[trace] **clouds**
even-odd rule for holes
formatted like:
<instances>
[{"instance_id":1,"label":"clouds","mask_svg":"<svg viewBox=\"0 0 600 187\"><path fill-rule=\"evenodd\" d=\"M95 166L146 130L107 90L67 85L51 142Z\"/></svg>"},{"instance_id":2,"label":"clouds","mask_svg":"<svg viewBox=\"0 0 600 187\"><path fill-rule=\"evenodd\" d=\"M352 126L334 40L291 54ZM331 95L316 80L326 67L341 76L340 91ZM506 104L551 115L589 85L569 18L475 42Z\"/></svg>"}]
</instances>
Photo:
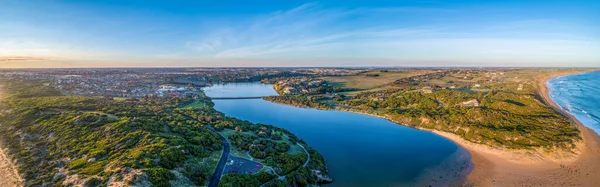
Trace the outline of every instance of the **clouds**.
<instances>
[{"instance_id":1,"label":"clouds","mask_svg":"<svg viewBox=\"0 0 600 187\"><path fill-rule=\"evenodd\" d=\"M555 64L567 61L576 61L591 62L600 60L599 55L593 51L600 50L597 40L583 40L574 30L560 28L565 23L551 19L493 20L493 22L483 23L472 22L467 24L456 23L450 27L448 23L436 22L427 22L417 26L404 24L402 20L429 14L452 14L465 11L453 9L402 7L345 9L339 8L326 8L318 4L310 3L288 10L250 18L239 22L244 24L228 27L207 30L201 40L189 42L187 46L197 51L196 57L219 59L308 59L353 59L386 59L395 60L399 65L421 61L455 61L476 62L491 61L530 62L539 63L546 62ZM397 19L396 24L375 24L378 22L389 23L388 16ZM373 19L367 24L352 20ZM361 17L368 14L367 18Z\"/></svg>"},{"instance_id":2,"label":"clouds","mask_svg":"<svg viewBox=\"0 0 600 187\"><path fill-rule=\"evenodd\" d=\"M212 26L208 28L204 28L199 40L186 42L186 46L196 50L201 54L213 57L240 57L264 54L301 45L309 45L318 43L317 38L329 40L325 36L327 32L333 32L333 25L326 24L335 24L335 21L344 16L344 12L333 10L319 8L317 4L305 4L286 11L279 11L265 15L260 15L243 20L237 21L232 25L220 26Z\"/></svg>"},{"instance_id":3,"label":"clouds","mask_svg":"<svg viewBox=\"0 0 600 187\"><path fill-rule=\"evenodd\" d=\"M130 62L130 66L148 66L150 62L175 66L212 66L214 61L224 65L251 66L277 65L282 66L327 66L350 65L378 66L447 65L449 61L457 65L485 65L496 66L500 63L511 65L579 64L584 65L596 63L600 61L600 27L589 24L587 14L577 14L586 11L588 7L568 6L568 10L583 10L567 12L561 11L562 5L533 4L471 3L430 2L423 3L391 2L352 2L341 4L335 1L331 2L299 4L283 1L276 3L243 3L236 5L201 2L183 5L145 4L95 4L91 2L65 3L47 2L39 6L25 2L17 2L29 6L0 8L0 55L26 55L55 56L63 58L121 60ZM54 14L42 14L44 7L49 7Z\"/></svg>"},{"instance_id":4,"label":"clouds","mask_svg":"<svg viewBox=\"0 0 600 187\"><path fill-rule=\"evenodd\" d=\"M382 28L369 28L354 24L351 20L369 9L337 9L325 8L317 4L312 3L302 5L286 11L278 11L270 14L258 16L245 20L239 21L239 25L205 29L199 40L186 42L186 47L196 50L198 55L203 57L226 58L266 57L295 56L310 57L309 52L319 52L315 50L330 51L339 51L346 45L353 45L366 40L415 35L430 32L432 30L407 28L396 28L388 26L382 26Z\"/></svg>"}]
</instances>

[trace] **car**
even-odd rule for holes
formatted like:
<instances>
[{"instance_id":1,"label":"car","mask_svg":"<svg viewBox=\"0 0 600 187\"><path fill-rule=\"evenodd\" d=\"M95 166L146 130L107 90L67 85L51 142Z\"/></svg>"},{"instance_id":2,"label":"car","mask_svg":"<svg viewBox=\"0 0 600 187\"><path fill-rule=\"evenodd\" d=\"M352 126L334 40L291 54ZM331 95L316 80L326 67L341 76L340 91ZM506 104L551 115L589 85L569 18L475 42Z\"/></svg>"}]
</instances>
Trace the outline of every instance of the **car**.
<instances>
[{"instance_id":1,"label":"car","mask_svg":"<svg viewBox=\"0 0 600 187\"><path fill-rule=\"evenodd\" d=\"M257 164L256 167L260 169L264 167L263 166L259 164Z\"/></svg>"}]
</instances>

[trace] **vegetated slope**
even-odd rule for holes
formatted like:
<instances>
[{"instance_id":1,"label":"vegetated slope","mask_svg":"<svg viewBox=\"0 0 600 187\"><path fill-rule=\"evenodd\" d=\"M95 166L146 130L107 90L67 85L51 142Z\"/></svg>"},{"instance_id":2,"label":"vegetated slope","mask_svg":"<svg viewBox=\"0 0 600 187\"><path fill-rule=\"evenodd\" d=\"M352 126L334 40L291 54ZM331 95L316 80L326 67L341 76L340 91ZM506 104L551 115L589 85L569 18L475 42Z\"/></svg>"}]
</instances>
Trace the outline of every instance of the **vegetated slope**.
<instances>
[{"instance_id":1,"label":"vegetated slope","mask_svg":"<svg viewBox=\"0 0 600 187\"><path fill-rule=\"evenodd\" d=\"M196 120L190 120L179 112L178 106L194 101L190 98L171 98L147 97L131 100L115 100L96 97L65 96L50 87L43 86L42 82L19 80L3 80L6 90L10 90L11 96L1 102L0 128L1 140L9 149L9 155L17 159L19 172L23 175L26 186L68 186L73 185L96 186L148 186L205 185L214 170L222 145L218 135L204 127L212 123L221 123L222 114L214 110L209 99L204 97L199 99L206 101L207 106L196 111Z\"/></svg>"},{"instance_id":2,"label":"vegetated slope","mask_svg":"<svg viewBox=\"0 0 600 187\"><path fill-rule=\"evenodd\" d=\"M339 94L335 96L305 95L270 97L265 98L270 101L286 104L324 109L334 109L366 113L377 115L405 125L421 128L437 130L456 134L469 141L492 146L515 149L534 149L541 148L548 151L560 150L570 152L576 147L575 143L581 140L580 132L571 121L542 102L535 89L525 81L520 84L504 80L496 81L462 81L448 78L450 71L441 71L413 77L405 78L396 81L388 89L362 92L350 97ZM485 71L477 71L469 73L477 79L489 73ZM479 90L470 89L480 82L485 85ZM454 85L458 86L455 88L447 88Z\"/></svg>"}]
</instances>

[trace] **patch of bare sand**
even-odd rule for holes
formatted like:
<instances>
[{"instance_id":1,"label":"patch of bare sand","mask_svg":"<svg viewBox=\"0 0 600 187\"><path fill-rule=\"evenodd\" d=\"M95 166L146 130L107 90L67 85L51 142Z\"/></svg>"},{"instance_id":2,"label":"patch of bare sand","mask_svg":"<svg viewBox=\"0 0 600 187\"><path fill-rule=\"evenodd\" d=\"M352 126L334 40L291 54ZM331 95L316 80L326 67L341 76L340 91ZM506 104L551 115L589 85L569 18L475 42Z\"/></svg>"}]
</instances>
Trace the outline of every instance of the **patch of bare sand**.
<instances>
[{"instance_id":1,"label":"patch of bare sand","mask_svg":"<svg viewBox=\"0 0 600 187\"><path fill-rule=\"evenodd\" d=\"M466 148L471 154L475 168L468 177L466 183L462 186L541 186L545 187L552 186L600 186L600 151L600 137L590 129L584 126L572 116L558 107L550 98L545 83L550 78L580 72L582 71L562 72L551 72L536 78L542 100L559 112L568 117L575 122L582 135L583 141L577 145L577 154L565 154L545 154L541 151L535 152L528 152L512 150L506 150L496 149L486 146L471 143L453 134L442 132L433 132L448 138Z\"/></svg>"},{"instance_id":2,"label":"patch of bare sand","mask_svg":"<svg viewBox=\"0 0 600 187\"><path fill-rule=\"evenodd\" d=\"M18 172L13 161L8 156L3 148L3 147L0 143L0 186L5 187L18 187L22 186L23 181ZM6 95L6 94L2 92L2 90L4 86L0 84L0 99L3 99Z\"/></svg>"},{"instance_id":3,"label":"patch of bare sand","mask_svg":"<svg viewBox=\"0 0 600 187\"><path fill-rule=\"evenodd\" d=\"M22 179L18 173L17 169L12 161L7 155L4 149L0 149L0 186L5 187L18 187L23 186L22 183Z\"/></svg>"}]
</instances>

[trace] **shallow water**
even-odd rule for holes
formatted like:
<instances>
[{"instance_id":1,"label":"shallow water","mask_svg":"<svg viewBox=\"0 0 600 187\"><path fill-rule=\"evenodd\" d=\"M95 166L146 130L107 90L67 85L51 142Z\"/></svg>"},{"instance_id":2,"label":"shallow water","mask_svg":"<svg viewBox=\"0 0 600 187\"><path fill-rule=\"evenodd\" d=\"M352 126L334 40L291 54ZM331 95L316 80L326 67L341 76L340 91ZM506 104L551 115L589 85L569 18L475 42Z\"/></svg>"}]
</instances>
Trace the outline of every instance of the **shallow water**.
<instances>
[{"instance_id":1,"label":"shallow water","mask_svg":"<svg viewBox=\"0 0 600 187\"><path fill-rule=\"evenodd\" d=\"M309 144L323 155L328 165L330 176L334 179L333 183L326 186L423 186L427 184L438 185L463 179L471 170L464 167L471 166L470 155L465 150L449 140L429 132L414 129L396 124L381 118L347 112L306 109L272 103L261 99L248 99L244 100L214 100L216 109L230 116L257 123L270 124L287 129ZM234 83L236 84L216 85L205 89L206 94L211 97L238 96L256 96L277 95L270 85L255 83Z\"/></svg>"},{"instance_id":2,"label":"shallow water","mask_svg":"<svg viewBox=\"0 0 600 187\"><path fill-rule=\"evenodd\" d=\"M550 96L552 100L565 110L574 116L584 125L594 130L596 133L600 133L600 71L564 76L551 79L546 84L550 91Z\"/></svg>"}]
</instances>

